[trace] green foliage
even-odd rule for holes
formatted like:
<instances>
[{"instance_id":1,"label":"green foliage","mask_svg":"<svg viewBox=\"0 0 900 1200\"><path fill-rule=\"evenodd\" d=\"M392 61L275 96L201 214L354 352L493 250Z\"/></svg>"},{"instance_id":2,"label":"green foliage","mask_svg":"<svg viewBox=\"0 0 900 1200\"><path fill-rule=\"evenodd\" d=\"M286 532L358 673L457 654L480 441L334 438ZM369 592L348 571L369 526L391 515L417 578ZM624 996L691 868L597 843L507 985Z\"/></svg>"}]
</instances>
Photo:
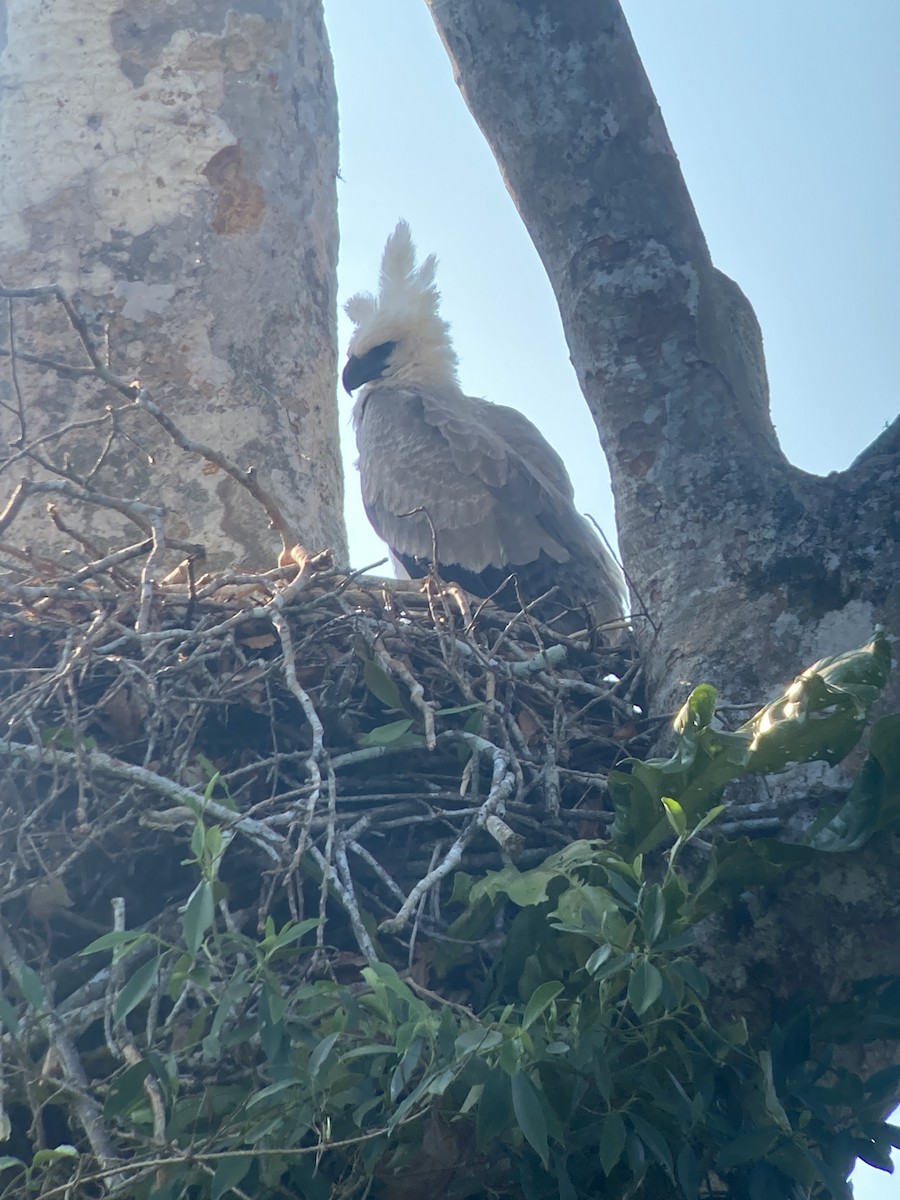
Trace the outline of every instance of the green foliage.
<instances>
[{"instance_id":1,"label":"green foliage","mask_svg":"<svg viewBox=\"0 0 900 1200\"><path fill-rule=\"evenodd\" d=\"M747 775L776 773L792 765L818 760L834 764L844 758L859 741L870 707L883 688L891 668L890 652L886 637L879 631L868 644L851 652L821 660L798 676L786 691L733 733L713 728L717 692L709 684L696 687L675 719L676 746L669 759L629 760L630 772L613 771L608 785L618 814L612 837L619 847L640 854L660 844L667 835L672 816L660 812L660 805L673 796L688 821L697 822L711 811L728 783ZM857 829L857 845L882 817L900 818L900 798L897 794L900 767L896 735L900 718L894 716L876 737L881 749L876 751L877 775L852 802L857 815L845 819ZM832 848L840 848L835 838Z\"/></svg>"},{"instance_id":2,"label":"green foliage","mask_svg":"<svg viewBox=\"0 0 900 1200\"><path fill-rule=\"evenodd\" d=\"M216 907L219 868L230 843L226 830L197 818L190 863L201 876L182 912L180 938L170 944L133 930L105 934L83 952L111 960L122 978L110 1019L135 1033L152 1028L147 1013L166 1012L142 1044L141 1056L111 1078L103 1110L131 1146L147 1145L122 1167L136 1200L205 1200L293 1195L315 1200L410 1195L579 1200L598 1197L690 1200L717 1194L754 1200L849 1196L842 1174L855 1155L887 1171L900 1131L880 1115L900 1088L900 1067L863 1081L831 1060L840 1041L900 1037L900 979L867 982L846 1004L820 1012L801 1006L764 1031L711 1016L710 982L691 953L696 923L747 889L816 856L853 851L875 832L900 826L900 717L887 717L871 728L869 756L843 808L821 824L806 846L721 841L686 861L685 853L721 814L722 789L732 779L817 759L834 762L854 746L887 673L886 644L878 636L867 647L811 667L778 699L732 734L713 728L715 692L696 688L677 718L672 756L629 764L610 781L617 819L611 841L575 841L530 871L506 868L479 879L457 873L453 897L459 913L433 967L443 996L382 962L369 962L348 985L327 977L292 983L292 972L322 944L318 921L267 923L258 938L223 925ZM57 1183L70 1146L25 1165L11 1156L0 1161L4 1179ZM16 983L33 1020L45 1001L39 979L27 967ZM393 709L402 706L375 663L366 663L368 685ZM477 949L503 919L504 935L487 961ZM7 1003L0 1016L14 1038L18 1017ZM460 974L466 980L466 1005L450 999ZM385 744L394 735L388 724L371 744ZM393 723L406 737L411 717Z\"/></svg>"}]
</instances>

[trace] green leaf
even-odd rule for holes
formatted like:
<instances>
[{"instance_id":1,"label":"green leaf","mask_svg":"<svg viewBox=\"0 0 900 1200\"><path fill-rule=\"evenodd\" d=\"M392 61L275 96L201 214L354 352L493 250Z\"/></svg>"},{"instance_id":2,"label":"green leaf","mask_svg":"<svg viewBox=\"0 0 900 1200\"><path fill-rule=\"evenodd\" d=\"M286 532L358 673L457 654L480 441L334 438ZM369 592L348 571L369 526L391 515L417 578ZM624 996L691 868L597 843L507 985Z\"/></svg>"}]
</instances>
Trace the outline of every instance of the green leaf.
<instances>
[{"instance_id":1,"label":"green leaf","mask_svg":"<svg viewBox=\"0 0 900 1200\"><path fill-rule=\"evenodd\" d=\"M266 956L267 960L286 947L301 939L308 933L317 928L321 923L320 918L309 918L297 923L287 923L278 934L272 937L266 948Z\"/></svg>"},{"instance_id":2,"label":"green leaf","mask_svg":"<svg viewBox=\"0 0 900 1200\"><path fill-rule=\"evenodd\" d=\"M670 1148L663 1134L652 1124L635 1113L630 1113L628 1118L635 1132L654 1157L666 1171L670 1177L674 1178L674 1164Z\"/></svg>"},{"instance_id":3,"label":"green leaf","mask_svg":"<svg viewBox=\"0 0 900 1200\"><path fill-rule=\"evenodd\" d=\"M298 1082L296 1078L286 1078L272 1084L254 1093L247 1102L247 1109L252 1108L257 1106L265 1101L290 1089L297 1087Z\"/></svg>"},{"instance_id":4,"label":"green leaf","mask_svg":"<svg viewBox=\"0 0 900 1200\"><path fill-rule=\"evenodd\" d=\"M119 1077L115 1079L104 1102L103 1113L107 1119L128 1112L137 1100L145 1101L144 1083L151 1071L151 1064L146 1058L127 1067Z\"/></svg>"},{"instance_id":5,"label":"green leaf","mask_svg":"<svg viewBox=\"0 0 900 1200\"><path fill-rule=\"evenodd\" d=\"M28 1005L35 1011L39 1011L43 1008L45 999L45 992L43 984L38 974L29 966L23 963L19 972L18 981L21 992Z\"/></svg>"},{"instance_id":6,"label":"green leaf","mask_svg":"<svg viewBox=\"0 0 900 1200\"><path fill-rule=\"evenodd\" d=\"M712 685L702 684L693 689L684 705L675 718L673 725L675 733L685 738L709 726L714 716L717 699L717 691Z\"/></svg>"},{"instance_id":7,"label":"green leaf","mask_svg":"<svg viewBox=\"0 0 900 1200\"><path fill-rule=\"evenodd\" d=\"M461 1058L473 1052L483 1053L493 1049L502 1044L503 1036L499 1030L477 1027L461 1033L455 1040L455 1054Z\"/></svg>"},{"instance_id":8,"label":"green leaf","mask_svg":"<svg viewBox=\"0 0 900 1200\"><path fill-rule=\"evenodd\" d=\"M340 1058L341 1063L349 1062L358 1058L373 1057L389 1055L393 1056L395 1050L392 1046L381 1043L368 1043L361 1046L356 1047L342 1054Z\"/></svg>"},{"instance_id":9,"label":"green leaf","mask_svg":"<svg viewBox=\"0 0 900 1200\"><path fill-rule=\"evenodd\" d=\"M541 984L532 994L526 1006L522 1023L523 1029L527 1030L534 1022L553 1002L564 989L564 985L558 981L552 980Z\"/></svg>"},{"instance_id":10,"label":"green leaf","mask_svg":"<svg viewBox=\"0 0 900 1200\"><path fill-rule=\"evenodd\" d=\"M79 951L79 955L83 956L104 951L110 948L120 950L150 938L152 936L142 931L128 930L114 930L103 935L93 941ZM116 962L119 957L115 956Z\"/></svg>"},{"instance_id":11,"label":"green leaf","mask_svg":"<svg viewBox=\"0 0 900 1200\"><path fill-rule=\"evenodd\" d=\"M548 898L547 888L560 878L560 871L550 864L549 860L539 867L523 872L512 866L497 872L488 872L486 876L473 884L469 897L469 906L473 907L482 898L495 902L499 896L506 896L515 904L521 908L543 904Z\"/></svg>"},{"instance_id":12,"label":"green leaf","mask_svg":"<svg viewBox=\"0 0 900 1200\"><path fill-rule=\"evenodd\" d=\"M639 912L645 939L648 946L652 946L658 939L664 925L666 916L666 905L662 890L658 884L651 884L647 888L641 900Z\"/></svg>"},{"instance_id":13,"label":"green leaf","mask_svg":"<svg viewBox=\"0 0 900 1200\"><path fill-rule=\"evenodd\" d=\"M549 1150L547 1136L547 1124L537 1089L526 1074L519 1072L511 1078L511 1091L513 1107L517 1122L525 1138L540 1158L546 1169L549 1157Z\"/></svg>"},{"instance_id":14,"label":"green leaf","mask_svg":"<svg viewBox=\"0 0 900 1200\"><path fill-rule=\"evenodd\" d=\"M615 869L616 864L608 863L607 877L610 888L620 897L620 901L629 909L633 909L637 904L640 890L630 882L619 870Z\"/></svg>"},{"instance_id":15,"label":"green leaf","mask_svg":"<svg viewBox=\"0 0 900 1200\"><path fill-rule=\"evenodd\" d=\"M427 1006L416 998L406 982L399 975L395 968L389 964L375 961L363 968L361 974L377 991L379 984L403 1001L409 1010L417 1012L425 1017L429 1012Z\"/></svg>"},{"instance_id":16,"label":"green leaf","mask_svg":"<svg viewBox=\"0 0 900 1200\"><path fill-rule=\"evenodd\" d=\"M589 974L594 975L607 961L610 957L613 949L611 945L605 944L597 948L590 956L585 964L585 969Z\"/></svg>"},{"instance_id":17,"label":"green leaf","mask_svg":"<svg viewBox=\"0 0 900 1200\"><path fill-rule=\"evenodd\" d=\"M433 1074L424 1081L424 1088L425 1094L429 1095L442 1096L453 1082L456 1077L456 1071L451 1067L447 1067Z\"/></svg>"},{"instance_id":18,"label":"green leaf","mask_svg":"<svg viewBox=\"0 0 900 1200\"><path fill-rule=\"evenodd\" d=\"M721 1150L717 1158L717 1166L720 1171L726 1171L738 1165L764 1158L780 1137L780 1131L772 1127L748 1130L731 1141Z\"/></svg>"},{"instance_id":19,"label":"green leaf","mask_svg":"<svg viewBox=\"0 0 900 1200\"><path fill-rule=\"evenodd\" d=\"M206 828L203 820L198 820L195 825L192 832L190 841L191 851L194 857L194 860L199 862L202 858L205 846L206 832Z\"/></svg>"},{"instance_id":20,"label":"green leaf","mask_svg":"<svg viewBox=\"0 0 900 1200\"><path fill-rule=\"evenodd\" d=\"M557 1156L555 1163L555 1167L558 1195L558 1200L578 1200L578 1193L570 1178L567 1168L565 1157Z\"/></svg>"},{"instance_id":21,"label":"green leaf","mask_svg":"<svg viewBox=\"0 0 900 1200\"><path fill-rule=\"evenodd\" d=\"M556 907L550 918L557 927L572 932L594 935L603 930L611 919L618 918L620 909L619 904L606 888L574 881L560 896ZM615 882L623 887L629 886L617 878Z\"/></svg>"},{"instance_id":22,"label":"green leaf","mask_svg":"<svg viewBox=\"0 0 900 1200\"><path fill-rule=\"evenodd\" d=\"M759 1053L759 1061L764 1083L763 1090L766 1112L779 1127L786 1133L791 1134L791 1125L786 1113L777 1095L773 1077L772 1056L770 1051L762 1049Z\"/></svg>"},{"instance_id":23,"label":"green leaf","mask_svg":"<svg viewBox=\"0 0 900 1200\"><path fill-rule=\"evenodd\" d=\"M360 736L358 745L365 747L385 746L398 742L411 728L414 721L410 718L403 718L375 728Z\"/></svg>"},{"instance_id":24,"label":"green leaf","mask_svg":"<svg viewBox=\"0 0 900 1200\"><path fill-rule=\"evenodd\" d=\"M621 770L610 772L608 784L616 813L612 836L624 853L649 851L669 835L670 810L663 819L658 812L663 796L675 799L685 814L687 827L704 819L730 781L752 772L766 774L816 759L836 764L857 744L869 708L884 685L891 660L885 637L879 633L871 642L857 650L818 663L801 674L780 698L762 709L734 733L713 729L710 724L715 702L715 692L704 684L693 692L675 721L676 742L669 759L627 760L630 775Z\"/></svg>"},{"instance_id":25,"label":"green leaf","mask_svg":"<svg viewBox=\"0 0 900 1200\"><path fill-rule=\"evenodd\" d=\"M697 823L691 831L689 837L693 837L703 831L725 811L726 805L716 805L707 812Z\"/></svg>"},{"instance_id":26,"label":"green leaf","mask_svg":"<svg viewBox=\"0 0 900 1200\"><path fill-rule=\"evenodd\" d=\"M400 1062L392 1073L389 1088L389 1094L392 1103L396 1103L399 1097L406 1089L412 1080L421 1058L425 1043L423 1038L417 1037L412 1042L404 1054Z\"/></svg>"},{"instance_id":27,"label":"green leaf","mask_svg":"<svg viewBox=\"0 0 900 1200\"><path fill-rule=\"evenodd\" d=\"M182 917L182 931L185 944L190 954L195 956L203 942L206 933L212 925L214 917L214 903L211 884L204 878L195 888L188 899Z\"/></svg>"},{"instance_id":28,"label":"green leaf","mask_svg":"<svg viewBox=\"0 0 900 1200\"><path fill-rule=\"evenodd\" d=\"M18 1019L15 1010L5 997L0 994L0 1021L9 1033L18 1037L19 1027Z\"/></svg>"},{"instance_id":29,"label":"green leaf","mask_svg":"<svg viewBox=\"0 0 900 1200\"><path fill-rule=\"evenodd\" d=\"M21 1160L15 1157L3 1154L0 1158L0 1171L4 1171L13 1168L18 1168L25 1169L25 1163Z\"/></svg>"},{"instance_id":30,"label":"green leaf","mask_svg":"<svg viewBox=\"0 0 900 1200\"><path fill-rule=\"evenodd\" d=\"M220 825L209 825L206 831L205 855L208 862L217 867L226 847L226 842Z\"/></svg>"},{"instance_id":31,"label":"green leaf","mask_svg":"<svg viewBox=\"0 0 900 1200\"><path fill-rule=\"evenodd\" d=\"M78 1152L75 1147L69 1144L63 1144L49 1149L41 1149L35 1152L32 1162L36 1166L66 1158L70 1159L79 1157Z\"/></svg>"},{"instance_id":32,"label":"green leaf","mask_svg":"<svg viewBox=\"0 0 900 1200\"><path fill-rule=\"evenodd\" d=\"M514 1117L509 1076L501 1071L494 1070L489 1072L484 1082L483 1090L478 1102L476 1121L476 1140L479 1150L486 1151L501 1132L509 1128L513 1122Z\"/></svg>"},{"instance_id":33,"label":"green leaf","mask_svg":"<svg viewBox=\"0 0 900 1200\"><path fill-rule=\"evenodd\" d=\"M283 1018L286 1003L282 993L279 980L275 977L268 977L262 991L261 998L264 1002L264 1010L263 1015L268 1014L268 1023L274 1026L280 1025Z\"/></svg>"},{"instance_id":34,"label":"green leaf","mask_svg":"<svg viewBox=\"0 0 900 1200\"><path fill-rule=\"evenodd\" d=\"M364 680L369 691L389 709L401 711L404 707L404 700L394 680L374 659L366 658L364 668Z\"/></svg>"},{"instance_id":35,"label":"green leaf","mask_svg":"<svg viewBox=\"0 0 900 1200\"><path fill-rule=\"evenodd\" d=\"M311 1054L308 1065L309 1078L314 1081L323 1065L340 1036L340 1030L327 1035L320 1041Z\"/></svg>"},{"instance_id":36,"label":"green leaf","mask_svg":"<svg viewBox=\"0 0 900 1200\"><path fill-rule=\"evenodd\" d=\"M635 1133L628 1133L626 1140L626 1153L629 1167L633 1178L630 1189L632 1195L646 1174L647 1167L644 1143Z\"/></svg>"},{"instance_id":37,"label":"green leaf","mask_svg":"<svg viewBox=\"0 0 900 1200\"><path fill-rule=\"evenodd\" d=\"M657 788L649 785L635 770L630 774L618 769L609 772L607 784L616 815L612 831L612 837L616 845L625 850L645 843L657 828L666 824L659 818L659 803L662 796L656 794Z\"/></svg>"},{"instance_id":38,"label":"green leaf","mask_svg":"<svg viewBox=\"0 0 900 1200\"><path fill-rule=\"evenodd\" d=\"M689 1143L684 1143L677 1156L676 1163L676 1176L686 1200L698 1200L700 1185L700 1168L695 1154Z\"/></svg>"},{"instance_id":39,"label":"green leaf","mask_svg":"<svg viewBox=\"0 0 900 1200\"><path fill-rule=\"evenodd\" d=\"M869 732L869 753L845 801L832 817L816 824L810 832L809 843L817 849L828 851L851 851L859 848L876 832L900 827L900 714L892 714L874 723Z\"/></svg>"},{"instance_id":40,"label":"green leaf","mask_svg":"<svg viewBox=\"0 0 900 1200\"><path fill-rule=\"evenodd\" d=\"M523 1047L521 1039L517 1037L506 1037L501 1043L498 1056L498 1062L501 1068L511 1077L517 1075L521 1069L523 1054Z\"/></svg>"},{"instance_id":41,"label":"green leaf","mask_svg":"<svg viewBox=\"0 0 900 1200\"><path fill-rule=\"evenodd\" d=\"M685 959L672 962L672 968L700 999L705 999L709 992L709 983L705 974L690 960Z\"/></svg>"},{"instance_id":42,"label":"green leaf","mask_svg":"<svg viewBox=\"0 0 900 1200\"><path fill-rule=\"evenodd\" d=\"M625 1148L626 1140L626 1129L624 1121L619 1112L613 1111L604 1118L598 1149L600 1161L604 1174L608 1177L620 1160Z\"/></svg>"},{"instance_id":43,"label":"green leaf","mask_svg":"<svg viewBox=\"0 0 900 1200\"><path fill-rule=\"evenodd\" d=\"M821 759L832 764L839 762L857 744L869 707L878 697L887 680L890 667L890 652L886 638L879 631L869 643L852 651L821 660L801 673L780 697L754 715L737 733L750 733L749 769L758 772L777 771L789 764Z\"/></svg>"},{"instance_id":44,"label":"green leaf","mask_svg":"<svg viewBox=\"0 0 900 1200\"><path fill-rule=\"evenodd\" d=\"M663 982L660 972L653 964L644 959L634 971L629 981L627 992L627 997L638 1016L643 1015L660 996L662 992Z\"/></svg>"},{"instance_id":45,"label":"green leaf","mask_svg":"<svg viewBox=\"0 0 900 1200\"><path fill-rule=\"evenodd\" d=\"M599 983L613 975L630 967L634 958L633 954L613 956L600 965L593 968L591 972L594 982Z\"/></svg>"},{"instance_id":46,"label":"green leaf","mask_svg":"<svg viewBox=\"0 0 900 1200\"><path fill-rule=\"evenodd\" d=\"M157 981L160 967L163 961L164 955L158 955L140 966L126 982L116 998L114 1009L114 1019L116 1023L120 1022L135 1008L142 1002Z\"/></svg>"},{"instance_id":47,"label":"green leaf","mask_svg":"<svg viewBox=\"0 0 900 1200\"><path fill-rule=\"evenodd\" d=\"M676 835L680 835L684 833L686 829L686 817L683 809L679 803L673 797L663 796L660 801L664 806L669 823Z\"/></svg>"},{"instance_id":48,"label":"green leaf","mask_svg":"<svg viewBox=\"0 0 900 1200\"><path fill-rule=\"evenodd\" d=\"M218 1160L210 1187L210 1200L220 1200L247 1175L253 1161L251 1154L224 1157Z\"/></svg>"}]
</instances>

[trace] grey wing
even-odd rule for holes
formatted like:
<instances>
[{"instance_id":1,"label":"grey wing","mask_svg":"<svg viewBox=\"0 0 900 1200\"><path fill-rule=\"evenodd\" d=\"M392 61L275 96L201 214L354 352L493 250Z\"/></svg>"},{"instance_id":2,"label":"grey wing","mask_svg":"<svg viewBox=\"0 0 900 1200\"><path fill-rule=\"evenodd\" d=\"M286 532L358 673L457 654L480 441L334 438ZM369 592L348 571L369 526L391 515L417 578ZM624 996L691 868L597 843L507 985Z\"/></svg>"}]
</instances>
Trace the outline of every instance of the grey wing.
<instances>
[{"instance_id":1,"label":"grey wing","mask_svg":"<svg viewBox=\"0 0 900 1200\"><path fill-rule=\"evenodd\" d=\"M565 549L539 528L533 516L540 506L538 495L530 497L531 519L526 511L511 512L507 489L512 477L509 447L470 411L460 412L454 400L435 421L434 401L427 417L422 394L414 390L380 385L365 395L356 427L364 505L376 531L397 553L431 560L436 546L439 562L455 562L476 573L491 565L503 567L516 560L511 552L530 562L543 549L558 561L565 557Z\"/></svg>"},{"instance_id":2,"label":"grey wing","mask_svg":"<svg viewBox=\"0 0 900 1200\"><path fill-rule=\"evenodd\" d=\"M505 568L535 562L543 554L560 565L575 557L603 575L602 588L619 587L617 571L591 529L572 505L572 486L561 459L527 418L517 411L460 395L448 400L409 389L380 385L366 395L357 424L364 503L375 528L396 552L431 559L436 542L438 561L456 563L477 574L489 567Z\"/></svg>"},{"instance_id":3,"label":"grey wing","mask_svg":"<svg viewBox=\"0 0 900 1200\"><path fill-rule=\"evenodd\" d=\"M579 601L591 603L595 597L598 602L595 613L598 620L609 620L621 615L627 606L624 579L617 564L593 527L575 508L573 485L562 459L534 425L519 410L485 403L485 417L495 428L500 427L506 440L550 486L547 494L549 501L538 519L569 551L570 570L565 571L580 594Z\"/></svg>"},{"instance_id":4,"label":"grey wing","mask_svg":"<svg viewBox=\"0 0 900 1200\"><path fill-rule=\"evenodd\" d=\"M568 472L562 459L533 423L519 411L509 407L481 401L483 419L488 426L496 432L548 483L569 501L574 501L574 490Z\"/></svg>"}]
</instances>

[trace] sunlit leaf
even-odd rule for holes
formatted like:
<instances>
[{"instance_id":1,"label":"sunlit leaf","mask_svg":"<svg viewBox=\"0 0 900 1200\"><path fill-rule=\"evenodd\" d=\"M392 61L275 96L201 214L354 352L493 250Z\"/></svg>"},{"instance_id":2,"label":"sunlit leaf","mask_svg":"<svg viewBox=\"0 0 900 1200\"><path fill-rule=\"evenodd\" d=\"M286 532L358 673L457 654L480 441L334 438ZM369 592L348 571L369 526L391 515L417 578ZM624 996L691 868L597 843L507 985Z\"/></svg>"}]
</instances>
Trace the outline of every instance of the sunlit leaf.
<instances>
[{"instance_id":1,"label":"sunlit leaf","mask_svg":"<svg viewBox=\"0 0 900 1200\"><path fill-rule=\"evenodd\" d=\"M661 801L671 826L676 835L680 835L685 832L687 823L683 808L674 798L666 796L662 796Z\"/></svg>"}]
</instances>

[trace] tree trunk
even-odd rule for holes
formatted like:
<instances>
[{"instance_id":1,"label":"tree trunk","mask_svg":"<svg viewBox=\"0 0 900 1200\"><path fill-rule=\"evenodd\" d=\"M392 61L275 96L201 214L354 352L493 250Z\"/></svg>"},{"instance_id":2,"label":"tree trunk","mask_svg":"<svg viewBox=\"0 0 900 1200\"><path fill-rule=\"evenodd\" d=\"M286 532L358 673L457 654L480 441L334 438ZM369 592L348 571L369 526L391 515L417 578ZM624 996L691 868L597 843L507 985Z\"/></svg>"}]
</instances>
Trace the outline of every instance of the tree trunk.
<instances>
[{"instance_id":1,"label":"tree trunk","mask_svg":"<svg viewBox=\"0 0 900 1200\"><path fill-rule=\"evenodd\" d=\"M761 702L811 661L867 642L876 623L899 630L900 423L896 422L845 471L820 479L791 466L780 450L771 421L760 331L751 307L737 286L714 268L659 111L617 0L427 0L467 103L488 141L555 289L573 360L610 463L622 554L637 600L650 615L636 620L653 712L673 712L694 683L712 682L726 703ZM760 911L749 914L737 945L732 931L708 930L707 967L729 1003L752 1019L769 1020L773 998L806 993L827 1003L855 981L900 971L900 943L896 937L898 864L885 846L873 846L851 859L838 854L765 894ZM777 799L802 828L811 818L810 795L821 783L839 789L847 775L816 764L769 781L768 804ZM900 672L895 672L881 711L900 708ZM882 1045L873 1066L896 1060L897 1047Z\"/></svg>"},{"instance_id":2,"label":"tree trunk","mask_svg":"<svg viewBox=\"0 0 900 1200\"><path fill-rule=\"evenodd\" d=\"M900 629L897 496L900 492L900 427L896 424L848 470L823 479L803 473L785 460L772 427L760 331L751 307L737 286L713 267L670 141L617 0L529 0L429 0L432 15L454 64L464 97L495 155L556 292L573 360L609 460L624 564L653 621L636 621L655 711L675 710L691 684L710 681L733 703L758 700L808 662L866 641L876 621Z\"/></svg>"},{"instance_id":3,"label":"tree trunk","mask_svg":"<svg viewBox=\"0 0 900 1200\"><path fill-rule=\"evenodd\" d=\"M299 539L311 549L333 548L340 561L346 556L336 409L337 116L330 55L319 0L232 5L226 0L103 0L87 9L75 0L45 5L9 0L6 47L0 58L4 95L0 143L0 283L11 289L60 284L112 372L127 381L137 379L187 437L212 444L244 468L252 466ZM95 492L165 503L171 535L206 545L209 567L272 565L279 546L263 511L232 478L200 456L180 449L147 414L83 373L89 359L59 303L52 297L11 299L0 376L0 435L7 446L4 495L22 478L43 479L57 471ZM89 503L79 506L78 528L90 544L109 545L122 531L118 514ZM4 535L7 542L45 544L53 529L35 504ZM108 434L111 442L97 470L94 461ZM47 360L77 369L60 373Z\"/></svg>"}]
</instances>

